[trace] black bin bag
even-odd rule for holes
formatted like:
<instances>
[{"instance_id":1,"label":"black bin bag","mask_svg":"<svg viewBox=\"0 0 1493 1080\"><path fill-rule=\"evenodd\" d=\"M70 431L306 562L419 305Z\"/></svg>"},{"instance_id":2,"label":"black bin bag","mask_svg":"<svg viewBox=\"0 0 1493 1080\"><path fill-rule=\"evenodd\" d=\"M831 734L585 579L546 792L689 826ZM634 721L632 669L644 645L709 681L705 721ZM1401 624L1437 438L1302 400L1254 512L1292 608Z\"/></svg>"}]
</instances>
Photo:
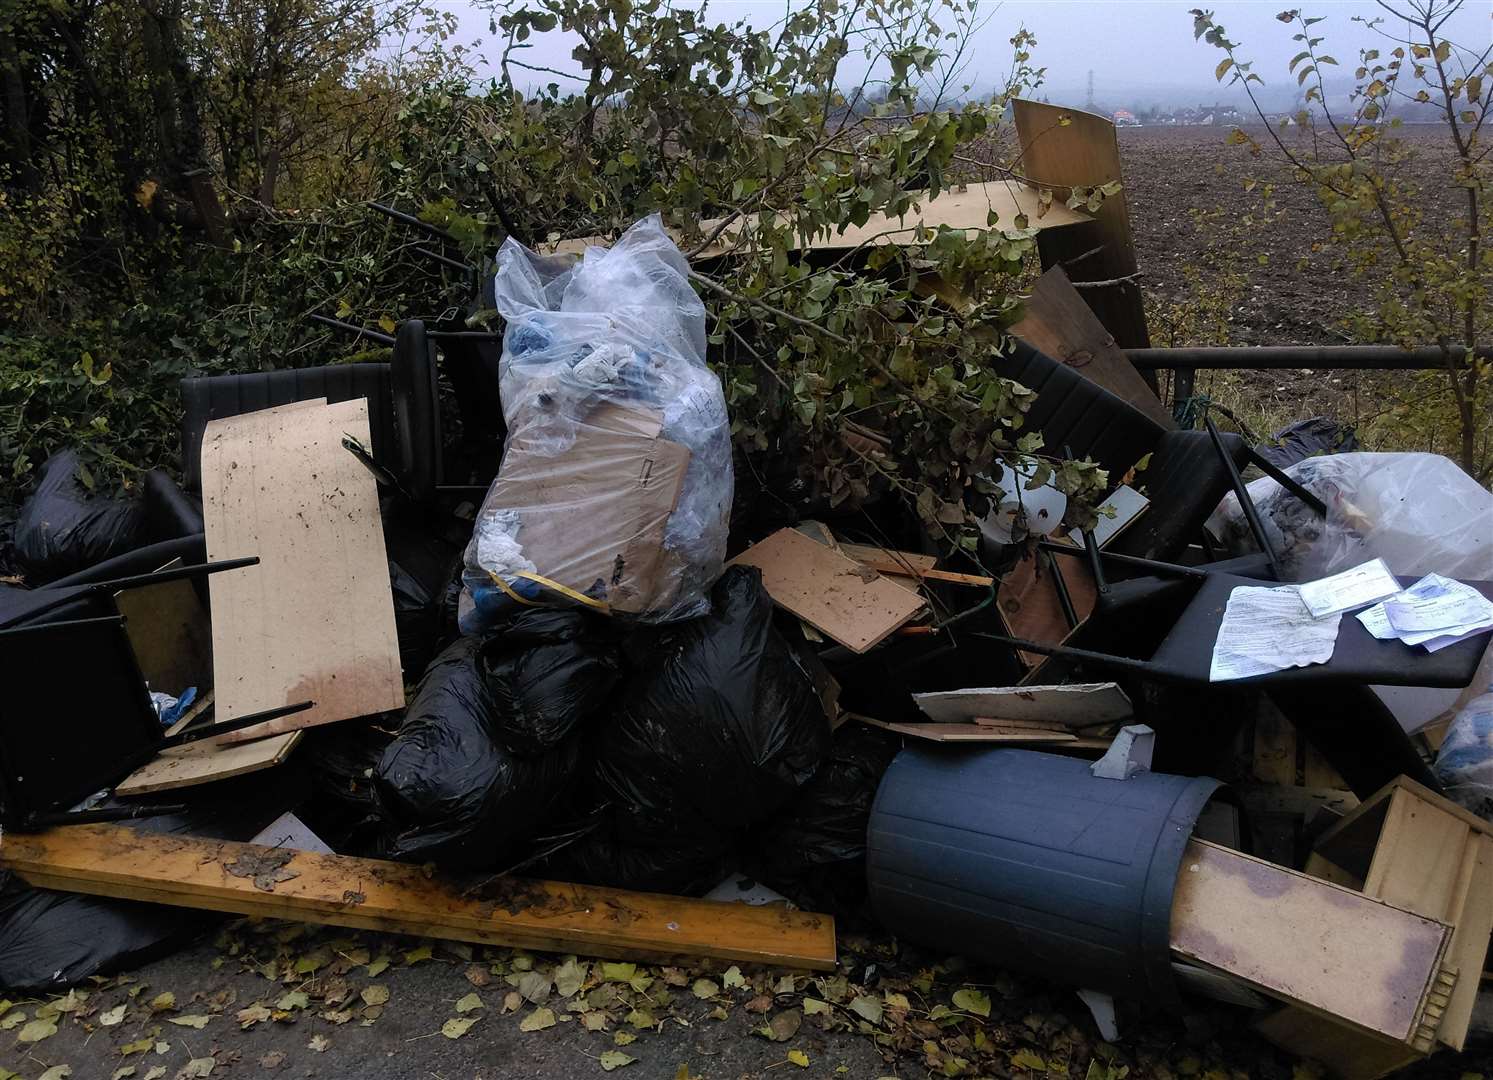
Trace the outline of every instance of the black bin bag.
<instances>
[{"instance_id":1,"label":"black bin bag","mask_svg":"<svg viewBox=\"0 0 1493 1080\"><path fill-rule=\"evenodd\" d=\"M482 668L494 701L493 730L499 741L510 751L525 755L544 754L560 744L582 723L608 706L621 675L620 659L605 617L580 611L530 609L517 615L505 628L488 639L482 650Z\"/></svg>"},{"instance_id":2,"label":"black bin bag","mask_svg":"<svg viewBox=\"0 0 1493 1080\"><path fill-rule=\"evenodd\" d=\"M831 755L811 781L770 820L754 831L750 856L745 864L748 873L804 906L816 910L844 910L864 900L867 825L880 781L901 746L899 735L851 721L836 730Z\"/></svg>"},{"instance_id":3,"label":"black bin bag","mask_svg":"<svg viewBox=\"0 0 1493 1080\"><path fill-rule=\"evenodd\" d=\"M383 852L387 857L411 861L431 861L452 869L492 869L550 822L556 806L567 796L579 757L578 739L570 739L539 757L517 757L497 743L491 726L498 706L481 669L481 640L465 636L446 648L426 670L396 738L383 753L373 777L374 797L384 829Z\"/></svg>"},{"instance_id":4,"label":"black bin bag","mask_svg":"<svg viewBox=\"0 0 1493 1080\"><path fill-rule=\"evenodd\" d=\"M596 774L601 788L617 810L618 840L644 846L730 844L748 827L772 814L812 777L830 748L830 727L811 675L812 655L797 650L773 625L773 605L755 568L731 567L713 587L711 613L649 634L640 655L641 665L622 694L619 707L597 739Z\"/></svg>"},{"instance_id":5,"label":"black bin bag","mask_svg":"<svg viewBox=\"0 0 1493 1080\"><path fill-rule=\"evenodd\" d=\"M21 508L15 529L16 556L31 585L46 584L141 546L144 534L145 511L139 500L118 500L90 493L78 477L80 462L74 451L64 451L50 457L42 466L35 491Z\"/></svg>"}]
</instances>

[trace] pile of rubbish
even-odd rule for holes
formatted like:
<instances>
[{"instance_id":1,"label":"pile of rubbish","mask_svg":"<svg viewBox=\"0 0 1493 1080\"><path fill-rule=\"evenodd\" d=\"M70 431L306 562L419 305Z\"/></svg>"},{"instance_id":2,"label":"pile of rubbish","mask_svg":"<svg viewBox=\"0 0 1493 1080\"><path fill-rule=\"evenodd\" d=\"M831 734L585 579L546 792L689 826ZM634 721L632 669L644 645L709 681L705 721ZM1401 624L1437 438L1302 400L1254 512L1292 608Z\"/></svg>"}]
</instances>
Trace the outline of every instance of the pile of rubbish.
<instances>
[{"instance_id":1,"label":"pile of rubbish","mask_svg":"<svg viewBox=\"0 0 1493 1080\"><path fill-rule=\"evenodd\" d=\"M387 927L604 955L729 957L822 971L836 965L835 919L1042 976L1077 989L1110 1039L1117 996L1184 1011L1197 995L1249 1010L1265 1039L1363 1080L1469 1039L1493 921L1493 498L1443 457L1357 452L1350 436L1302 458L1330 422L1287 431L1271 455L1170 424L1031 347L1018 360L1052 376L1042 390L1115 417L1089 450L1152 466L1116 471L1096 528L1072 528L1066 500L1030 458L1002 465L1011 491L985 514L978 551L942 547L893 504L844 511L810 502L771 522L736 507L730 420L686 259L656 216L576 258L536 254L510 239L497 254L491 292L504 325L496 368L504 434L501 462L479 485L414 497L389 446L411 431L400 349L385 379L396 405L332 390L246 412L187 409L183 445L197 448L190 492L158 475L132 500L88 494L69 453L48 460L14 530L19 580L0 587L0 662L11 699L0 735L0 984L63 988L180 946L224 910L354 925L363 904ZM91 656L90 680L66 679L68 656ZM122 882L152 903L115 900ZM15 720L47 712L48 732ZM1239 465L1266 472L1245 486Z\"/></svg>"}]
</instances>

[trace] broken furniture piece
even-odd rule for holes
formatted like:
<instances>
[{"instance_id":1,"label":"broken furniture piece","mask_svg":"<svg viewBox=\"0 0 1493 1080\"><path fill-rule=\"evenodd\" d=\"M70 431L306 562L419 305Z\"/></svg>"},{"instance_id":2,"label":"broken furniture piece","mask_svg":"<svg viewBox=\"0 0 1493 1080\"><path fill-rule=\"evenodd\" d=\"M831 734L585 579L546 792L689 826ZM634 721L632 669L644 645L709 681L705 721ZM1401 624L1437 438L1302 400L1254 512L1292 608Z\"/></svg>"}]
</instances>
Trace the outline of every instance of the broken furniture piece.
<instances>
[{"instance_id":1,"label":"broken furniture piece","mask_svg":"<svg viewBox=\"0 0 1493 1080\"><path fill-rule=\"evenodd\" d=\"M1427 1048L1445 1003L1450 983L1444 961L1453 928L1446 923L1393 905L1383 900L1195 838L1188 842L1171 907L1169 944L1181 959L1222 973L1323 1020L1408 1049Z\"/></svg>"},{"instance_id":2,"label":"broken furniture piece","mask_svg":"<svg viewBox=\"0 0 1493 1080\"><path fill-rule=\"evenodd\" d=\"M1401 776L1351 811L1319 837L1305 867L1306 873L1451 927L1435 998L1424 1006L1414 1039L1390 1041L1343 1024L1340 1020L1294 1007L1282 1009L1261 1020L1256 1027L1267 1039L1296 1054L1321 1061L1341 1080L1370 1080L1416 1060L1440 1046L1463 1050L1493 930L1493 825L1409 779ZM1382 943L1375 948L1390 953Z\"/></svg>"},{"instance_id":3,"label":"broken furniture piece","mask_svg":"<svg viewBox=\"0 0 1493 1080\"><path fill-rule=\"evenodd\" d=\"M827 915L501 876L452 877L429 874L423 866L149 832L116 825L85 825L27 835L8 835L0 857L0 868L37 887L246 915L413 934L433 938L620 959L668 963L706 958L818 971L833 971L837 962L833 919Z\"/></svg>"}]
</instances>

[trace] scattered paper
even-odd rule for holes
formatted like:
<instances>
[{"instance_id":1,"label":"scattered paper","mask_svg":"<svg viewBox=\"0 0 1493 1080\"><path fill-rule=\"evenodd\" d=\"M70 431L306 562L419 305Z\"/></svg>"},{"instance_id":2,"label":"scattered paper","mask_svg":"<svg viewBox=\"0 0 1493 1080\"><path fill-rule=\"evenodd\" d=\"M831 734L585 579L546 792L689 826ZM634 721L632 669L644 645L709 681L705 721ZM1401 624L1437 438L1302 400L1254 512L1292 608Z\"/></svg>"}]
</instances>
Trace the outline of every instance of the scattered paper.
<instances>
[{"instance_id":1,"label":"scattered paper","mask_svg":"<svg viewBox=\"0 0 1493 1080\"><path fill-rule=\"evenodd\" d=\"M1376 559L1338 574L1312 582L1303 583L1298 586L1301 601L1314 618L1321 618L1374 603L1400 592L1401 587L1382 559Z\"/></svg>"},{"instance_id":2,"label":"scattered paper","mask_svg":"<svg viewBox=\"0 0 1493 1080\"><path fill-rule=\"evenodd\" d=\"M1383 640L1398 639L1408 646L1423 645L1428 652L1434 652L1493 627L1493 603L1467 584L1435 574L1429 574L1402 592L1360 613L1357 618L1374 637Z\"/></svg>"},{"instance_id":3,"label":"scattered paper","mask_svg":"<svg viewBox=\"0 0 1493 1080\"><path fill-rule=\"evenodd\" d=\"M1325 662L1332 658L1341 616L1336 612L1321 618L1313 617L1305 607L1297 585L1274 587L1237 587L1232 591L1218 631L1210 671L1210 682L1226 681Z\"/></svg>"}]
</instances>

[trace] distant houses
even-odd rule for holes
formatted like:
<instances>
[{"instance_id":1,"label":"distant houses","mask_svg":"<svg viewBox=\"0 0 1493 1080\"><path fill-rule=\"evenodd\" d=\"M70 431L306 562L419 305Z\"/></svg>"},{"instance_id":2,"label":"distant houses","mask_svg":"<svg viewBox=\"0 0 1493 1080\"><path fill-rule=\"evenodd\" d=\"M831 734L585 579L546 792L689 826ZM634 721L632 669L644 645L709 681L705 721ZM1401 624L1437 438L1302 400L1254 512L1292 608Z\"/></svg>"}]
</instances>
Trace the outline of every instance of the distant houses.
<instances>
[{"instance_id":1,"label":"distant houses","mask_svg":"<svg viewBox=\"0 0 1493 1080\"><path fill-rule=\"evenodd\" d=\"M1230 105L1214 105L1187 107L1168 110L1157 107L1143 108L1134 110L1117 109L1110 115L1116 127L1161 126L1235 126L1245 122L1245 118L1238 108Z\"/></svg>"}]
</instances>

